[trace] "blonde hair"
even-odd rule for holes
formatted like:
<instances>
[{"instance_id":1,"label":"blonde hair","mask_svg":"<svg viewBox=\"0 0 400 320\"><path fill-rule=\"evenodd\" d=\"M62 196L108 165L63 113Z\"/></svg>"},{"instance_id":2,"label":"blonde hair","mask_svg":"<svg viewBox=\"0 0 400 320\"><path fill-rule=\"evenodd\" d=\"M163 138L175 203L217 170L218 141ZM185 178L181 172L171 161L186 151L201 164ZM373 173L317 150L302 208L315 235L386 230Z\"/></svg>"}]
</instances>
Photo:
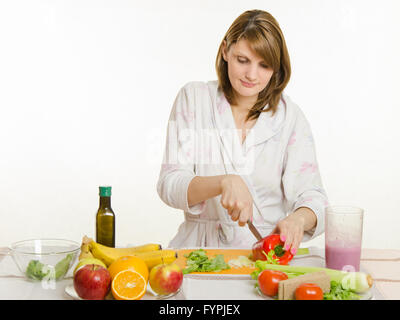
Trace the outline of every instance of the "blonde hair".
<instances>
[{"instance_id":1,"label":"blonde hair","mask_svg":"<svg viewBox=\"0 0 400 320\"><path fill-rule=\"evenodd\" d=\"M243 13L235 20L226 33L223 40L220 45L216 60L216 71L218 77L219 87L223 92L228 102L232 105L236 104L232 86L229 80L227 63L223 58L222 53L224 39L226 42L226 50L228 51L231 45L242 39L248 40L250 46L273 70L273 74L267 86L258 94L258 98L256 102L249 112L246 120L253 119L257 119L261 112L266 112L271 111L273 115L277 108L282 92L289 81L291 73L290 60L284 37L278 23L270 13L260 10L250 10ZM266 105L269 107L263 110Z\"/></svg>"}]
</instances>

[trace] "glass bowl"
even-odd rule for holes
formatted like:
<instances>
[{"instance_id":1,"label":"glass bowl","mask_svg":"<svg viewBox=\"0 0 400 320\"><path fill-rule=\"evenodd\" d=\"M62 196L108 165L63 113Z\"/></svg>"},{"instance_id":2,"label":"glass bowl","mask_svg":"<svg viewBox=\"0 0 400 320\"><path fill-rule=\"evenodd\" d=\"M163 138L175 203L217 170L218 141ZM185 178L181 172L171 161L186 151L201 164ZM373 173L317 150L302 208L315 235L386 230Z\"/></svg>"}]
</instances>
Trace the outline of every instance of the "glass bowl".
<instances>
[{"instance_id":1,"label":"glass bowl","mask_svg":"<svg viewBox=\"0 0 400 320\"><path fill-rule=\"evenodd\" d=\"M34 281L51 280L60 281L67 273L76 260L80 249L80 244L74 241L61 239L32 239L30 240L24 240L13 243L10 248L10 253L18 268L27 278Z\"/></svg>"}]
</instances>

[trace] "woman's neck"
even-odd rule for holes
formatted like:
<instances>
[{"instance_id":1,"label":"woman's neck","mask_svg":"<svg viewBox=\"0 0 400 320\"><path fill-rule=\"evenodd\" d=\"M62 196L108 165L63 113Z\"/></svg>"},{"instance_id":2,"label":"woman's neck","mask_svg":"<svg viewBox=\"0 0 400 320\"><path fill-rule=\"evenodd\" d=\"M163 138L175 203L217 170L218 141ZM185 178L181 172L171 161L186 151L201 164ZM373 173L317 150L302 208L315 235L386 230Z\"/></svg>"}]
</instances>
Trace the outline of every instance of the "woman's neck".
<instances>
[{"instance_id":1,"label":"woman's neck","mask_svg":"<svg viewBox=\"0 0 400 320\"><path fill-rule=\"evenodd\" d=\"M248 107L233 105L231 106L232 112L232 113L235 119L239 121L237 122L244 123L246 120L247 116L250 109Z\"/></svg>"},{"instance_id":2,"label":"woman's neck","mask_svg":"<svg viewBox=\"0 0 400 320\"><path fill-rule=\"evenodd\" d=\"M247 115L248 113L255 104L257 100L258 96L248 96L250 97L239 96L235 91L234 93L236 104L232 106L232 110L236 110L234 111L238 113L236 114L243 114Z\"/></svg>"}]
</instances>

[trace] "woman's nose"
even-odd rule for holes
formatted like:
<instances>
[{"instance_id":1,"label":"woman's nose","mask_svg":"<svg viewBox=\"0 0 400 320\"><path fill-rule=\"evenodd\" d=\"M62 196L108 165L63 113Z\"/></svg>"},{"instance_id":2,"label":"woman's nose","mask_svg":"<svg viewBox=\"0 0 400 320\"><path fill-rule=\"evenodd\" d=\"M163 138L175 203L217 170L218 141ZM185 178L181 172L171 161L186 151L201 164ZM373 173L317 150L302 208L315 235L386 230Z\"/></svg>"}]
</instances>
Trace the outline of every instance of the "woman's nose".
<instances>
[{"instance_id":1,"label":"woman's nose","mask_svg":"<svg viewBox=\"0 0 400 320\"><path fill-rule=\"evenodd\" d=\"M246 79L250 81L250 82L254 82L256 80L257 76L256 77L257 73L257 66L249 66L249 67L246 72L246 76L245 74Z\"/></svg>"}]
</instances>

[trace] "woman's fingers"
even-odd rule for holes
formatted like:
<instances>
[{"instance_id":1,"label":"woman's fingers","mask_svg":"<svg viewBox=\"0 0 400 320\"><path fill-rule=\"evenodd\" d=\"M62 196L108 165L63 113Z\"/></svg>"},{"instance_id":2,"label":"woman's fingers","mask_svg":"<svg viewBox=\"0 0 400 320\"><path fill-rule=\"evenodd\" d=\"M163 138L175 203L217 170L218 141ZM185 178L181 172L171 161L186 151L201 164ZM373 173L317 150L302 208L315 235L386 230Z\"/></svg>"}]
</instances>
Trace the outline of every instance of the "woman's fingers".
<instances>
[{"instance_id":1,"label":"woman's fingers","mask_svg":"<svg viewBox=\"0 0 400 320\"><path fill-rule=\"evenodd\" d=\"M293 228L284 220L280 220L282 221L279 221L275 230L279 230L280 238L284 243L284 250L288 251L291 247L294 240L295 235L294 237Z\"/></svg>"},{"instance_id":2,"label":"woman's fingers","mask_svg":"<svg viewBox=\"0 0 400 320\"><path fill-rule=\"evenodd\" d=\"M281 240L285 241L284 242L284 250L288 251L289 250L294 255L296 254L297 250L300 245L303 236L303 232L299 226L292 226L289 228L287 228L287 232L283 233L282 231L281 236ZM285 240L282 239L283 237Z\"/></svg>"},{"instance_id":3,"label":"woman's fingers","mask_svg":"<svg viewBox=\"0 0 400 320\"><path fill-rule=\"evenodd\" d=\"M292 232L286 232L286 235L284 235L284 239L285 237L286 239L284 242L284 250L288 251L289 250L290 250L293 240L293 236Z\"/></svg>"},{"instance_id":4,"label":"woman's fingers","mask_svg":"<svg viewBox=\"0 0 400 320\"><path fill-rule=\"evenodd\" d=\"M239 219L240 215L240 210L236 208L232 210L231 218L233 221L237 221Z\"/></svg>"},{"instance_id":5,"label":"woman's fingers","mask_svg":"<svg viewBox=\"0 0 400 320\"><path fill-rule=\"evenodd\" d=\"M286 242L287 238L288 232L286 225L284 221L279 221L277 225L274 229L272 233L273 234L279 233L281 241Z\"/></svg>"},{"instance_id":6,"label":"woman's fingers","mask_svg":"<svg viewBox=\"0 0 400 320\"><path fill-rule=\"evenodd\" d=\"M247 205L241 210L239 218L239 226L244 226L248 223L246 222L250 220L252 221L252 203L251 205Z\"/></svg>"},{"instance_id":7,"label":"woman's fingers","mask_svg":"<svg viewBox=\"0 0 400 320\"><path fill-rule=\"evenodd\" d=\"M291 252L294 256L297 252L298 247L299 248L303 235L304 232L303 231L300 227L297 227L296 230L294 238L292 244L291 248Z\"/></svg>"},{"instance_id":8,"label":"woman's fingers","mask_svg":"<svg viewBox=\"0 0 400 320\"><path fill-rule=\"evenodd\" d=\"M220 202L223 207L224 208L229 210L229 205L228 198L226 194L222 194Z\"/></svg>"},{"instance_id":9,"label":"woman's fingers","mask_svg":"<svg viewBox=\"0 0 400 320\"><path fill-rule=\"evenodd\" d=\"M239 226L245 226L248 220L252 219L252 208L250 207L236 206L229 206L228 204L228 210L227 208L228 213L233 221L238 221Z\"/></svg>"},{"instance_id":10,"label":"woman's fingers","mask_svg":"<svg viewBox=\"0 0 400 320\"><path fill-rule=\"evenodd\" d=\"M233 221L239 221L239 225L242 226L246 225L247 221L252 219L252 212L253 200L251 195L248 189L246 184L240 176L236 175L228 175L221 184L222 192L220 201L222 206L227 209L228 213Z\"/></svg>"}]
</instances>

